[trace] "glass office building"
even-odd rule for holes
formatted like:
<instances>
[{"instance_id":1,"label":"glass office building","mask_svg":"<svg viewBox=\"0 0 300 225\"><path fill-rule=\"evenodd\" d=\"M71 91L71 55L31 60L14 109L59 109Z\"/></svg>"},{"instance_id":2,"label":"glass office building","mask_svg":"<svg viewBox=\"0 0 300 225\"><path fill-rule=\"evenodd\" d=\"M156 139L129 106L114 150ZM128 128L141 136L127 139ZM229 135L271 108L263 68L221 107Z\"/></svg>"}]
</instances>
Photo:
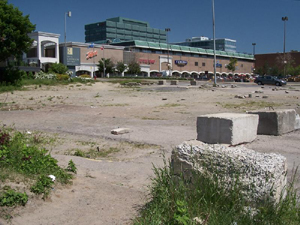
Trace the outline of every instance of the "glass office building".
<instances>
[{"instance_id":1,"label":"glass office building","mask_svg":"<svg viewBox=\"0 0 300 225\"><path fill-rule=\"evenodd\" d=\"M85 43L110 43L126 41L138 40L143 41L163 43L166 43L167 40L166 31L164 30L153 28L150 27L148 22L145 22L126 18L120 17L112 18L106 20L106 21L89 24L85 25Z\"/></svg>"},{"instance_id":2,"label":"glass office building","mask_svg":"<svg viewBox=\"0 0 300 225\"><path fill-rule=\"evenodd\" d=\"M206 49L213 49L213 40L208 38L200 37L193 37L195 38L188 39L184 42L176 43L173 44L184 46L194 47ZM216 39L216 50L220 51L231 52L237 52L236 49L236 40L228 39L224 38L226 39Z\"/></svg>"}]
</instances>

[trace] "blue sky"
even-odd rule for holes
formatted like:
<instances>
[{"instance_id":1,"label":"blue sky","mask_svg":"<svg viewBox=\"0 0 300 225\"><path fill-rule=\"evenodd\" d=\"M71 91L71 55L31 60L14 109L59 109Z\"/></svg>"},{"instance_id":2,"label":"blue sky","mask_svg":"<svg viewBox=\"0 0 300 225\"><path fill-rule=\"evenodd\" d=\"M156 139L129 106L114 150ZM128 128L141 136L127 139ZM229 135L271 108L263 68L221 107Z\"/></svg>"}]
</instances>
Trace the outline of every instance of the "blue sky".
<instances>
[{"instance_id":1,"label":"blue sky","mask_svg":"<svg viewBox=\"0 0 300 225\"><path fill-rule=\"evenodd\" d=\"M60 34L60 41L63 42L64 38L64 16L66 11L72 11L72 17L67 19L67 41L81 42L85 42L84 25L86 24L104 21L105 19L119 16L149 22L151 27L160 29L171 28L169 35L169 42L176 42L183 41L188 38L198 36L205 36L212 38L213 34L212 29L212 0L125 0L101 0L90 0L88 1L76 0L9 0L7 1L17 7L22 11L24 15L29 15L32 23L36 25L36 30ZM215 0L216 30L216 38L227 38L237 40L237 51L240 52L252 53L253 49L252 42L256 43L255 53L264 53L283 52L283 36L284 24L281 18L285 16L289 17L286 23L286 51L295 50L300 51L300 0Z\"/></svg>"}]
</instances>

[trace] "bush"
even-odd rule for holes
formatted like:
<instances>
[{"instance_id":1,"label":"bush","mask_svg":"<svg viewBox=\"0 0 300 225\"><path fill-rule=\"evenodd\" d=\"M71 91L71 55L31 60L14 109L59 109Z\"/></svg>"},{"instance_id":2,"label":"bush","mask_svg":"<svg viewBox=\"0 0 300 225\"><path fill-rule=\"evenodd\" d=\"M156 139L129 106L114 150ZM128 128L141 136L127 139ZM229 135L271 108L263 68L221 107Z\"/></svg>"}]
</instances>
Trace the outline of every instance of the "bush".
<instances>
[{"instance_id":1,"label":"bush","mask_svg":"<svg viewBox=\"0 0 300 225\"><path fill-rule=\"evenodd\" d=\"M18 70L18 69L11 66L9 66L2 70L0 70L0 83L3 85L13 85L20 86L20 82L25 72L23 71Z\"/></svg>"},{"instance_id":2,"label":"bush","mask_svg":"<svg viewBox=\"0 0 300 225\"><path fill-rule=\"evenodd\" d=\"M49 72L53 73L62 74L66 74L66 73L68 70L67 66L63 65L65 64L59 63L54 63L50 65Z\"/></svg>"},{"instance_id":3,"label":"bush","mask_svg":"<svg viewBox=\"0 0 300 225\"><path fill-rule=\"evenodd\" d=\"M69 80L70 76L69 78L69 75L63 74L56 74L56 79L60 81L64 81Z\"/></svg>"},{"instance_id":4,"label":"bush","mask_svg":"<svg viewBox=\"0 0 300 225\"><path fill-rule=\"evenodd\" d=\"M83 74L78 76L81 78L91 78L91 76L87 74Z\"/></svg>"}]
</instances>

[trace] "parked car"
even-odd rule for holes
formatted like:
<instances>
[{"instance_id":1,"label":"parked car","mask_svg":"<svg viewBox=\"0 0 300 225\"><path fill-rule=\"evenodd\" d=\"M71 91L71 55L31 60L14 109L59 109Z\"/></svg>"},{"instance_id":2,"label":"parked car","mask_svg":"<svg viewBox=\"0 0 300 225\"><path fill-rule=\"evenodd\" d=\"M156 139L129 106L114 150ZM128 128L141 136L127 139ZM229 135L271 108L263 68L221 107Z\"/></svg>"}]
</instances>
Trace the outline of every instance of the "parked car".
<instances>
[{"instance_id":1,"label":"parked car","mask_svg":"<svg viewBox=\"0 0 300 225\"><path fill-rule=\"evenodd\" d=\"M254 82L258 84L259 85L269 84L279 86L286 85L286 81L285 81L281 79L279 79L275 76L271 76L267 75L268 76L260 76L255 79Z\"/></svg>"}]
</instances>

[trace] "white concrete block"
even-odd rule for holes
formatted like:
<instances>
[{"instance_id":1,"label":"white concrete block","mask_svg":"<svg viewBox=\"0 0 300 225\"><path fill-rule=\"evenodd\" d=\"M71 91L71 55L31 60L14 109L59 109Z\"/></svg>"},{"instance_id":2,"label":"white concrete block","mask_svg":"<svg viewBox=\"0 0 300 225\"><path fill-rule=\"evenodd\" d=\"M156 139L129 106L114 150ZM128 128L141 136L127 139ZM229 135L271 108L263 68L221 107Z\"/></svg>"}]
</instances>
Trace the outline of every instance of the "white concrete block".
<instances>
[{"instance_id":1,"label":"white concrete block","mask_svg":"<svg viewBox=\"0 0 300 225\"><path fill-rule=\"evenodd\" d=\"M269 135L276 135L276 136L293 131L295 129L296 117L296 111L293 109L284 109L280 110L258 111L252 111L247 113L250 114L255 114L259 115L258 134Z\"/></svg>"},{"instance_id":2,"label":"white concrete block","mask_svg":"<svg viewBox=\"0 0 300 225\"><path fill-rule=\"evenodd\" d=\"M219 114L211 114L199 116L197 119L197 140L207 143L213 144L217 144L219 143L235 145L247 142L252 142L257 136L258 119L258 115L243 114L227 113L221 113Z\"/></svg>"},{"instance_id":3,"label":"white concrete block","mask_svg":"<svg viewBox=\"0 0 300 225\"><path fill-rule=\"evenodd\" d=\"M128 128L119 128L111 130L111 133L115 135L123 134L131 132L130 131L130 129Z\"/></svg>"}]
</instances>

